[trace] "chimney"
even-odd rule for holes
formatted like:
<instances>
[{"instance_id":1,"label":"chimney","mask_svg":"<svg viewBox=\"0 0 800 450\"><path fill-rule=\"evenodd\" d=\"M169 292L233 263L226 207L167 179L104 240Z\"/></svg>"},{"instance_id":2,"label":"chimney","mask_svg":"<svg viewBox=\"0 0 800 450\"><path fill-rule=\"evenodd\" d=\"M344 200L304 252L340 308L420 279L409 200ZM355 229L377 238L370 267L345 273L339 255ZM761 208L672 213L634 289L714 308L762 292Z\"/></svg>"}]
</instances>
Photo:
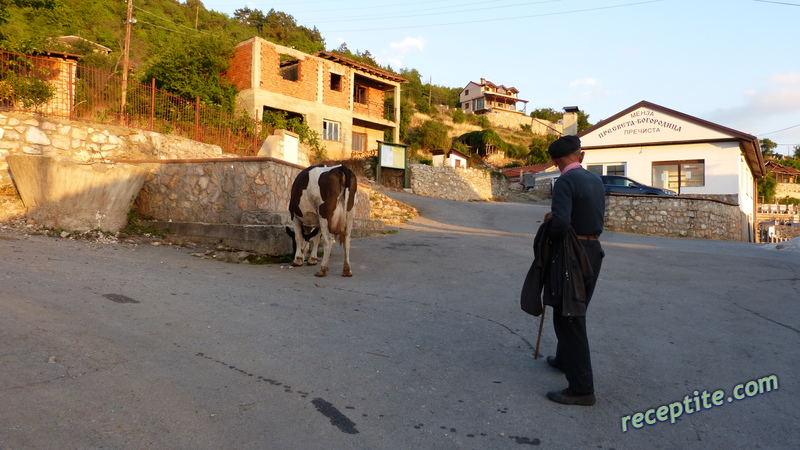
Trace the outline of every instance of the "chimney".
<instances>
[{"instance_id":1,"label":"chimney","mask_svg":"<svg viewBox=\"0 0 800 450\"><path fill-rule=\"evenodd\" d=\"M564 136L571 135L576 135L578 132L577 126L578 118L578 114L579 108L576 106L568 106L563 108L565 112L564 113L562 121L562 131Z\"/></svg>"}]
</instances>

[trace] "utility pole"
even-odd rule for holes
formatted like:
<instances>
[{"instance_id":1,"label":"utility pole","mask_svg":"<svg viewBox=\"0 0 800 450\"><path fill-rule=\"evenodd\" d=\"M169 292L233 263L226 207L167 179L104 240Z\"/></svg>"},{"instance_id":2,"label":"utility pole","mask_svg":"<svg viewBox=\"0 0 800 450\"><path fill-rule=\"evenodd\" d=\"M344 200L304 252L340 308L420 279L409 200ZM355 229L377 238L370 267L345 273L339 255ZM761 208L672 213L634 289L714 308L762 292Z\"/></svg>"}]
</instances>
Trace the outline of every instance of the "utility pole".
<instances>
[{"instance_id":1,"label":"utility pole","mask_svg":"<svg viewBox=\"0 0 800 450\"><path fill-rule=\"evenodd\" d=\"M120 117L124 124L127 124L126 108L129 65L130 44L131 38L132 15L133 5L133 0L127 0L126 36L125 37L123 63L123 68L121 92L121 98Z\"/></svg>"},{"instance_id":2,"label":"utility pole","mask_svg":"<svg viewBox=\"0 0 800 450\"><path fill-rule=\"evenodd\" d=\"M429 76L429 106L433 105L432 104L432 76Z\"/></svg>"}]
</instances>

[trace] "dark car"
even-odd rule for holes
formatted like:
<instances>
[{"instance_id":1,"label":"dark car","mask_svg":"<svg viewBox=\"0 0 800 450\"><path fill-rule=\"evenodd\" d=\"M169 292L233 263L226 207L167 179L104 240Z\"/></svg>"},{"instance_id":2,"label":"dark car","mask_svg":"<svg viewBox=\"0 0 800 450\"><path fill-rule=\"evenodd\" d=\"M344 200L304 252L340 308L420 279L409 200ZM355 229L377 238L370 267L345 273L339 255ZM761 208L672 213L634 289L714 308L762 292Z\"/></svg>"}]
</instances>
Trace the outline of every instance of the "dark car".
<instances>
[{"instance_id":1,"label":"dark car","mask_svg":"<svg viewBox=\"0 0 800 450\"><path fill-rule=\"evenodd\" d=\"M655 195L665 195L674 196L678 194L675 191L644 185L626 177L613 175L609 175L605 176L601 176L606 192L626 194Z\"/></svg>"}]
</instances>

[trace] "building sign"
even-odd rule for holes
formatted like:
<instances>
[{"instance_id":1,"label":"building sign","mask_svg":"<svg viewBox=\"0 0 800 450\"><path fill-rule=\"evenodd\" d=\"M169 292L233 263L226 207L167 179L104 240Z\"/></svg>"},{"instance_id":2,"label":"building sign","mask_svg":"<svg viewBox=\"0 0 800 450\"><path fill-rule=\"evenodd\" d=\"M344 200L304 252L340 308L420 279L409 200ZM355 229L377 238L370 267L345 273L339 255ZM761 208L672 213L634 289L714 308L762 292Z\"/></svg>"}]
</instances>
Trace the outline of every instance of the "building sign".
<instances>
[{"instance_id":1,"label":"building sign","mask_svg":"<svg viewBox=\"0 0 800 450\"><path fill-rule=\"evenodd\" d=\"M611 134L618 132L625 135L635 135L659 133L663 131L671 131L677 133L681 133L682 127L680 123L661 114L657 115L654 111L648 110L639 110L631 113L626 120L619 121L610 126L598 131L598 138L601 139Z\"/></svg>"},{"instance_id":2,"label":"building sign","mask_svg":"<svg viewBox=\"0 0 800 450\"><path fill-rule=\"evenodd\" d=\"M687 120L684 118L643 107L628 113L581 137L583 147L619 145L631 145L651 143L690 141L729 138L730 136L718 131Z\"/></svg>"},{"instance_id":3,"label":"building sign","mask_svg":"<svg viewBox=\"0 0 800 450\"><path fill-rule=\"evenodd\" d=\"M406 146L398 146L384 143L380 143L380 164L382 167L402 169L406 168Z\"/></svg>"}]
</instances>

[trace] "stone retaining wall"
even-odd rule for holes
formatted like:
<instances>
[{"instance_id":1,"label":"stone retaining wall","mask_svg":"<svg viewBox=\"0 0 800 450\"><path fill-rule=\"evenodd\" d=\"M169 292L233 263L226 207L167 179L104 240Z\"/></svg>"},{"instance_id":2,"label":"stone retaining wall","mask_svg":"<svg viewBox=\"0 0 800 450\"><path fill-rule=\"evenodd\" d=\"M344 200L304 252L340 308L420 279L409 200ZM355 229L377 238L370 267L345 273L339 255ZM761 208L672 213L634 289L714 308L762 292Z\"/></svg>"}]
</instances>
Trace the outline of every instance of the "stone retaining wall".
<instances>
[{"instance_id":1,"label":"stone retaining wall","mask_svg":"<svg viewBox=\"0 0 800 450\"><path fill-rule=\"evenodd\" d=\"M626 232L651 236L703 238L734 241L746 241L750 240L745 218L738 205L717 200L659 196L632 196L610 194L606 196L606 211L605 226L608 231Z\"/></svg>"},{"instance_id":2,"label":"stone retaining wall","mask_svg":"<svg viewBox=\"0 0 800 450\"><path fill-rule=\"evenodd\" d=\"M788 197L796 198L800 199L800 183L778 183L776 187L776 191L775 196L776 199L782 199Z\"/></svg>"},{"instance_id":3,"label":"stone retaining wall","mask_svg":"<svg viewBox=\"0 0 800 450\"><path fill-rule=\"evenodd\" d=\"M509 195L507 178L500 174L493 174L487 170L464 168L440 167L416 164L410 164L411 176L411 189L414 194L424 196L459 201L484 201L488 200L501 201L507 200Z\"/></svg>"},{"instance_id":4,"label":"stone retaining wall","mask_svg":"<svg viewBox=\"0 0 800 450\"><path fill-rule=\"evenodd\" d=\"M215 158L224 157L221 147L202 143L181 137L111 125L80 122L57 118L36 116L5 111L0 113L0 186L11 184L6 158L8 155L23 154L64 157L83 162L105 162L113 160L144 159Z\"/></svg>"},{"instance_id":5,"label":"stone retaining wall","mask_svg":"<svg viewBox=\"0 0 800 450\"><path fill-rule=\"evenodd\" d=\"M159 221L188 222L215 224L242 224L247 213L254 211L288 212L291 184L303 167L266 157L249 157L220 160L134 161L127 162L146 165L151 172L135 203L139 213ZM356 218L370 219L369 195L360 189L356 198Z\"/></svg>"}]
</instances>

